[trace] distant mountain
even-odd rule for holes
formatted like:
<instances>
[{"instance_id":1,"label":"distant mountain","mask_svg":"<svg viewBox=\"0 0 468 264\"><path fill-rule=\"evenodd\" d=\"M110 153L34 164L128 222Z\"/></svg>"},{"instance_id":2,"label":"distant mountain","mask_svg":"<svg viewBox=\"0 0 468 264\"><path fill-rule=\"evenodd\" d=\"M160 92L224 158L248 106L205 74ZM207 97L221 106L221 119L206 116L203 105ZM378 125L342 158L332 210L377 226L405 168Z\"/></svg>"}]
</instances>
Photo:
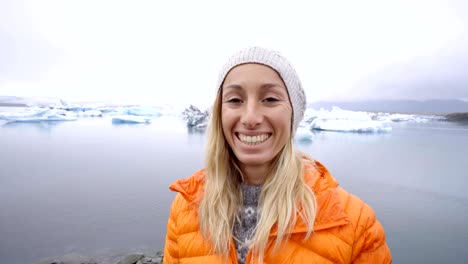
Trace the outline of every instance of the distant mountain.
<instances>
[{"instance_id":1,"label":"distant mountain","mask_svg":"<svg viewBox=\"0 0 468 264\"><path fill-rule=\"evenodd\" d=\"M3 106L12 106L21 107L26 106L26 104L22 102L19 102L20 98L21 97L11 96L0 96L0 107Z\"/></svg>"},{"instance_id":2,"label":"distant mountain","mask_svg":"<svg viewBox=\"0 0 468 264\"><path fill-rule=\"evenodd\" d=\"M17 100L21 98L20 97L12 96L0 96L0 103L5 103L13 100Z\"/></svg>"},{"instance_id":3,"label":"distant mountain","mask_svg":"<svg viewBox=\"0 0 468 264\"><path fill-rule=\"evenodd\" d=\"M348 110L360 111L381 112L408 113L431 114L443 114L464 112L468 112L468 102L460 100L428 100L424 101L410 100L374 100L372 101L359 101L351 102L343 101L339 102L321 101L309 103L308 106L317 109L324 108L329 110L332 106L336 106Z\"/></svg>"},{"instance_id":4,"label":"distant mountain","mask_svg":"<svg viewBox=\"0 0 468 264\"><path fill-rule=\"evenodd\" d=\"M0 94L0 106L13 106L24 107L28 105L30 105L47 106L53 104L57 104L61 102L59 98L51 97L40 97L36 96L32 97L7 96L1 96Z\"/></svg>"}]
</instances>

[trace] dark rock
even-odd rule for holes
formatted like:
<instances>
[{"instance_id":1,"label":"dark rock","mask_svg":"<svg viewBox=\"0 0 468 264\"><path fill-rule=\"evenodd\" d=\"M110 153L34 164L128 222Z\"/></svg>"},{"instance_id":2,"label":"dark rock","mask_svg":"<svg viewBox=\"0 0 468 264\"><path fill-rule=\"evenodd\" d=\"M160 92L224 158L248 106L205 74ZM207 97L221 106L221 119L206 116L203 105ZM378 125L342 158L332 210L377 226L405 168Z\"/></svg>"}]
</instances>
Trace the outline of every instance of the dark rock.
<instances>
[{"instance_id":1,"label":"dark rock","mask_svg":"<svg viewBox=\"0 0 468 264\"><path fill-rule=\"evenodd\" d=\"M34 263L37 264L95 264L99 263L94 259L77 253L70 253L57 258L47 259Z\"/></svg>"},{"instance_id":2,"label":"dark rock","mask_svg":"<svg viewBox=\"0 0 468 264\"><path fill-rule=\"evenodd\" d=\"M127 256L116 264L135 264L141 259L145 256L141 254L132 254Z\"/></svg>"},{"instance_id":3,"label":"dark rock","mask_svg":"<svg viewBox=\"0 0 468 264\"><path fill-rule=\"evenodd\" d=\"M44 260L40 261L35 263L36 264L65 264L61 261L57 260Z\"/></svg>"},{"instance_id":4,"label":"dark rock","mask_svg":"<svg viewBox=\"0 0 468 264\"><path fill-rule=\"evenodd\" d=\"M37 264L162 264L163 251L158 251L154 253L153 249L145 249L147 250L137 249L139 250L117 251L109 250L105 250L92 254L93 257L87 256L77 253L69 253L62 256L59 256L49 257L34 263Z\"/></svg>"},{"instance_id":5,"label":"dark rock","mask_svg":"<svg viewBox=\"0 0 468 264\"><path fill-rule=\"evenodd\" d=\"M463 112L465 113L454 113L445 115L445 120L448 121L455 122L468 123L468 112Z\"/></svg>"}]
</instances>

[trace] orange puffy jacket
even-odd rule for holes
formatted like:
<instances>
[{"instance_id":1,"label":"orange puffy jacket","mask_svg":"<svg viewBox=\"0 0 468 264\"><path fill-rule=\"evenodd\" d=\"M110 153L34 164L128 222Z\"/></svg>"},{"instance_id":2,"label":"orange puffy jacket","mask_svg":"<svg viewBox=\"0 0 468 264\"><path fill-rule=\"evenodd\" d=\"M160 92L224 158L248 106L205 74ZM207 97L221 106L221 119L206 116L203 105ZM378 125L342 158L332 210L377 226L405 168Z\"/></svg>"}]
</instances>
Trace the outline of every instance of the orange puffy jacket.
<instances>
[{"instance_id":1,"label":"orange puffy jacket","mask_svg":"<svg viewBox=\"0 0 468 264\"><path fill-rule=\"evenodd\" d=\"M392 259L389 249L386 243L384 230L381 224L377 221L373 211L369 206L357 197L338 187L338 183L321 163L315 161L315 166L309 162L305 162L305 177L306 181L315 193L318 207L313 234L305 241L304 236L307 231L307 226L299 217L288 241L274 252L272 242L265 252L264 263L391 263ZM234 244L231 244L230 254L227 259L214 254L208 242L204 240L200 231L197 213L197 202L203 189L203 180L205 173L202 169L189 178L178 180L170 186L171 190L178 192L172 205L168 222L166 241L164 252L164 263L206 263L238 263ZM270 234L270 242L274 241L275 233L274 227ZM257 262L248 255L245 263Z\"/></svg>"}]
</instances>

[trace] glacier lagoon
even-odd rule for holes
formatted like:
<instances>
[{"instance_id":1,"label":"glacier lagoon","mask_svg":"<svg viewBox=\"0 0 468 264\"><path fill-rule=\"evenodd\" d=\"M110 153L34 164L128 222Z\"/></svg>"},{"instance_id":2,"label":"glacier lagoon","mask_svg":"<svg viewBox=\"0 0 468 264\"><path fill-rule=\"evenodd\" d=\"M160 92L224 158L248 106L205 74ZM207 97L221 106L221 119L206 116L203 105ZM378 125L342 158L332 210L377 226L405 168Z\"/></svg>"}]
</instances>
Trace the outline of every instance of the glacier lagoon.
<instances>
[{"instance_id":1,"label":"glacier lagoon","mask_svg":"<svg viewBox=\"0 0 468 264\"><path fill-rule=\"evenodd\" d=\"M147 249L157 251L163 248L166 223L171 202L175 194L168 190L169 184L179 178L187 177L203 166L203 151L206 140L203 130L187 127L184 120L172 114L153 114L150 122L138 124L112 122L113 115L98 117L77 116L76 120L63 122L47 121L21 122L6 122L4 117L0 132L0 258L3 263L32 263L43 258L75 252L92 255L110 251ZM400 116L382 114L372 120L379 122L391 122L391 131L380 131L371 125L370 133L348 133L309 129L312 122L303 124L298 132L296 146L325 164L344 188L360 197L373 207L386 230L387 238L395 263L436 263L457 262L468 258L465 248L468 235L468 199L466 173L468 146L468 126L438 121L433 118ZM342 125L343 120L370 122L359 114L332 112L309 115L333 128L341 125L345 131L350 123ZM17 110L17 118L26 118L21 110Z\"/></svg>"}]
</instances>

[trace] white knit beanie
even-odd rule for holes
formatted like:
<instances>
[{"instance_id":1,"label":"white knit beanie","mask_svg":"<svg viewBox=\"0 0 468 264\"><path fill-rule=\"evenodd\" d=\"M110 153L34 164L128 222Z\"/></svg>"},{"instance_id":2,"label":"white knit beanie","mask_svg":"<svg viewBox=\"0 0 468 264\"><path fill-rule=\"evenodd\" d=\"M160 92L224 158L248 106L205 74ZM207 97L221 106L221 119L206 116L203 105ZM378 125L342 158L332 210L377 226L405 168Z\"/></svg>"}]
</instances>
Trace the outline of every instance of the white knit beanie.
<instances>
[{"instance_id":1,"label":"white knit beanie","mask_svg":"<svg viewBox=\"0 0 468 264\"><path fill-rule=\"evenodd\" d=\"M259 47L250 47L234 54L223 67L220 73L218 83L218 90L220 89L225 78L231 69L239 65L249 63L256 63L268 66L273 69L279 74L286 86L291 103L293 112L293 128L292 135L294 135L300 123L303 118L306 107L306 96L299 78L296 72L292 66L287 60L286 58L276 51Z\"/></svg>"}]
</instances>

